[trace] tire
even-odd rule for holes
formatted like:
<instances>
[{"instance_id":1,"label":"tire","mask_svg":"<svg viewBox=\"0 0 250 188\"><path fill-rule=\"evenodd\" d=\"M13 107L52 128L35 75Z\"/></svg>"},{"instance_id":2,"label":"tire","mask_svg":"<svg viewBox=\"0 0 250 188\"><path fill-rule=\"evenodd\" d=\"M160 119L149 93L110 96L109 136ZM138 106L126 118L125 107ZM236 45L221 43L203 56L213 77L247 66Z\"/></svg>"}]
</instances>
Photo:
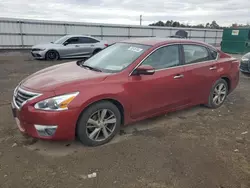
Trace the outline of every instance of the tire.
<instances>
[{"instance_id":1,"label":"tire","mask_svg":"<svg viewBox=\"0 0 250 188\"><path fill-rule=\"evenodd\" d=\"M206 106L213 109L219 108L224 102L228 94L228 86L227 82L223 79L220 79L216 81L212 88L209 96L208 103Z\"/></svg>"},{"instance_id":2,"label":"tire","mask_svg":"<svg viewBox=\"0 0 250 188\"><path fill-rule=\"evenodd\" d=\"M244 77L249 78L250 78L250 73L241 72Z\"/></svg>"},{"instance_id":3,"label":"tire","mask_svg":"<svg viewBox=\"0 0 250 188\"><path fill-rule=\"evenodd\" d=\"M97 146L102 145L109 142L116 135L120 128L121 124L121 114L119 110L113 103L107 101L103 101L94 104L88 107L81 115L78 121L77 126L76 133L78 138L81 142L83 145L90 146ZM107 124L103 123L102 119L106 119L106 122L109 121ZM105 114L107 114L105 116L101 117Z\"/></svg>"},{"instance_id":4,"label":"tire","mask_svg":"<svg viewBox=\"0 0 250 188\"><path fill-rule=\"evenodd\" d=\"M46 58L45 56L46 60L49 60L54 61L59 59L60 57L58 52L54 50L49 50L46 54Z\"/></svg>"},{"instance_id":5,"label":"tire","mask_svg":"<svg viewBox=\"0 0 250 188\"><path fill-rule=\"evenodd\" d=\"M95 49L93 53L92 52L92 56L93 56L101 51L101 49Z\"/></svg>"}]
</instances>

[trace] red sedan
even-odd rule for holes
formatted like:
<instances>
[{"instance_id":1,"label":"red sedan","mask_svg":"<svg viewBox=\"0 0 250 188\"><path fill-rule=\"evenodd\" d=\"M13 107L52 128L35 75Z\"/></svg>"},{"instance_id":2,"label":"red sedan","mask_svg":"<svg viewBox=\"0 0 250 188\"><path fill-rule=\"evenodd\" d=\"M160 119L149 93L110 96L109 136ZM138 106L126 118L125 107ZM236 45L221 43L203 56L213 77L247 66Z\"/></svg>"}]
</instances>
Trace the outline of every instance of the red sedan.
<instances>
[{"instance_id":1,"label":"red sedan","mask_svg":"<svg viewBox=\"0 0 250 188\"><path fill-rule=\"evenodd\" d=\"M13 113L20 131L33 137L50 140L74 139L76 135L82 143L89 146L96 146L109 142L118 131L121 125L126 125L136 121L168 112L174 111L196 105L203 104L211 108L217 108L221 106L229 93L235 89L239 80L239 61L232 57L205 43L181 39L174 39L145 38L141 39L132 39L117 43L107 48L84 62L70 62L50 67L33 74L21 82L15 89L12 104Z\"/></svg>"}]
</instances>

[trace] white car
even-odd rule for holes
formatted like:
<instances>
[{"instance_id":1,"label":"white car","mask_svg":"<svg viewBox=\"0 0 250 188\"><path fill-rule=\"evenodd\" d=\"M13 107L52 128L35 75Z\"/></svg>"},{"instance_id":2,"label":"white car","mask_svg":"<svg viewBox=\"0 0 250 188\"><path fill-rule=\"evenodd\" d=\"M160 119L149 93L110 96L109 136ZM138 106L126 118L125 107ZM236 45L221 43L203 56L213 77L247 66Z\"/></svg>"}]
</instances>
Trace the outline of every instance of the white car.
<instances>
[{"instance_id":1,"label":"white car","mask_svg":"<svg viewBox=\"0 0 250 188\"><path fill-rule=\"evenodd\" d=\"M31 52L32 56L36 59L40 59L55 60L62 58L82 58L86 57L87 58L97 53L108 46L108 42L104 41L94 38L90 36L80 35L67 35L62 37L54 42L49 43L45 44L39 44L32 47Z\"/></svg>"}]
</instances>

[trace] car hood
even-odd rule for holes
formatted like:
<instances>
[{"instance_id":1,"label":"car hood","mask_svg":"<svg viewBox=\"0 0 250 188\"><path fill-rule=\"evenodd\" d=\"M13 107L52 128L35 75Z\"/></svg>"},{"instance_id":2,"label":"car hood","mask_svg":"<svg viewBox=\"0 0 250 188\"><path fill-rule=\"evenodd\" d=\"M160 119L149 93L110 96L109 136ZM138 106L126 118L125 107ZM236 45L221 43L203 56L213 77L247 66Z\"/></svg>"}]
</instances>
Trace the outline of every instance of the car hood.
<instances>
[{"instance_id":1,"label":"car hood","mask_svg":"<svg viewBox=\"0 0 250 188\"><path fill-rule=\"evenodd\" d=\"M44 44L40 44L32 46L32 49L43 49L54 48L60 46L61 46L61 44L47 43L42 43Z\"/></svg>"},{"instance_id":2,"label":"car hood","mask_svg":"<svg viewBox=\"0 0 250 188\"><path fill-rule=\"evenodd\" d=\"M63 87L79 87L79 84L89 84L98 83L104 80L109 74L110 73L97 72L83 68L77 65L76 62L68 62L70 63L65 63L49 67L39 71L31 75L25 79L20 83L22 87L32 90L37 91L54 91Z\"/></svg>"}]
</instances>

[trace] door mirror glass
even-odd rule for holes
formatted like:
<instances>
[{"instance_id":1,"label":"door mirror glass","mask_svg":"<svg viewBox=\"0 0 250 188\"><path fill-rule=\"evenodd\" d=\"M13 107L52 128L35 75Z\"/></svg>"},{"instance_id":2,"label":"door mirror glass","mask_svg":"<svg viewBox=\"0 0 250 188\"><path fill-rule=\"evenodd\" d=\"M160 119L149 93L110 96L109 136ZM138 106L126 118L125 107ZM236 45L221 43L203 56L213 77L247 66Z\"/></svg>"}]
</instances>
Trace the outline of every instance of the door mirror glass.
<instances>
[{"instance_id":1,"label":"door mirror glass","mask_svg":"<svg viewBox=\"0 0 250 188\"><path fill-rule=\"evenodd\" d=\"M148 65L142 65L140 66L134 70L132 75L153 75L155 72L155 70L152 66Z\"/></svg>"},{"instance_id":2,"label":"door mirror glass","mask_svg":"<svg viewBox=\"0 0 250 188\"><path fill-rule=\"evenodd\" d=\"M69 43L70 42L66 41L62 44L65 46L69 44Z\"/></svg>"}]
</instances>

